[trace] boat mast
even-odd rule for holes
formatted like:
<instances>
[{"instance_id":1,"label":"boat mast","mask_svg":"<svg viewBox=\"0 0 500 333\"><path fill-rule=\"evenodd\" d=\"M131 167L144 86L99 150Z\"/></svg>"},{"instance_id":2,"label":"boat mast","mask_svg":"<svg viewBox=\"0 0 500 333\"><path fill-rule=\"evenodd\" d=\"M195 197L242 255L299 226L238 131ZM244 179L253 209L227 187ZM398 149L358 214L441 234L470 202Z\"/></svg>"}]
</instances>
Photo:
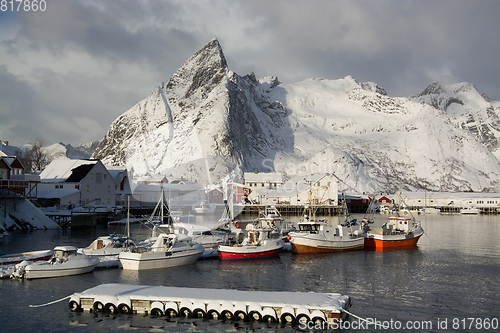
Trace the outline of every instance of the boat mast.
<instances>
[{"instance_id":1,"label":"boat mast","mask_svg":"<svg viewBox=\"0 0 500 333\"><path fill-rule=\"evenodd\" d=\"M130 200L130 196L127 196L128 201L127 206L127 219L126 224L127 228L127 244L129 243L130 237L130 231L129 214ZM128 245L127 246L128 248Z\"/></svg>"}]
</instances>

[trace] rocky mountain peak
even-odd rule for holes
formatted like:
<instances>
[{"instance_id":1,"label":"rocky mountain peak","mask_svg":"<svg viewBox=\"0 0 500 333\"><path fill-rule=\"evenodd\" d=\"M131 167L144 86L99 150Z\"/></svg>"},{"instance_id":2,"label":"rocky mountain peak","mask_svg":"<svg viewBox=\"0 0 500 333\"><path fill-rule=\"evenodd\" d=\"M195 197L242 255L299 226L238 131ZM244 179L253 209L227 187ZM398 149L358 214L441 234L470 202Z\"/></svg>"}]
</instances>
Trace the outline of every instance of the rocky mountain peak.
<instances>
[{"instance_id":1,"label":"rocky mountain peak","mask_svg":"<svg viewBox=\"0 0 500 333\"><path fill-rule=\"evenodd\" d=\"M217 39L213 39L207 44L187 60L173 75L170 79L165 88L171 90L175 88L184 88L184 97L188 98L197 90L201 87L205 87L204 92L207 93L223 79L227 68L227 63L220 45ZM178 87L181 82L189 83L189 85L184 87Z\"/></svg>"},{"instance_id":2,"label":"rocky mountain peak","mask_svg":"<svg viewBox=\"0 0 500 333\"><path fill-rule=\"evenodd\" d=\"M441 94L445 92L445 91L441 85L437 82L432 82L434 83L429 84L422 92L416 95L411 96L409 97L413 99L416 98L423 96L430 95Z\"/></svg>"}]
</instances>

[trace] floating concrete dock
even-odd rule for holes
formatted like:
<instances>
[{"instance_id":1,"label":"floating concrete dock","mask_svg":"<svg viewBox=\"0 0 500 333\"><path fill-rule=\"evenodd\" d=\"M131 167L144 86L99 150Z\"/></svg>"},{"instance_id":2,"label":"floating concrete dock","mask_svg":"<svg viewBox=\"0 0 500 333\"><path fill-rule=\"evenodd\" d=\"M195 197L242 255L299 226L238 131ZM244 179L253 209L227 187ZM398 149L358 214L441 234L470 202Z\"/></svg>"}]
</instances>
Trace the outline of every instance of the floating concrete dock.
<instances>
[{"instance_id":1,"label":"floating concrete dock","mask_svg":"<svg viewBox=\"0 0 500 333\"><path fill-rule=\"evenodd\" d=\"M311 321L316 322L327 322L331 324L343 317L343 310L347 310L350 306L350 297L334 293L242 291L237 290L192 288L186 288L117 284L103 284L82 292L73 294L70 298L69 307L71 311L84 311L133 314L131 313L142 313L159 316L244 321L256 321L277 322L294 325Z\"/></svg>"}]
</instances>

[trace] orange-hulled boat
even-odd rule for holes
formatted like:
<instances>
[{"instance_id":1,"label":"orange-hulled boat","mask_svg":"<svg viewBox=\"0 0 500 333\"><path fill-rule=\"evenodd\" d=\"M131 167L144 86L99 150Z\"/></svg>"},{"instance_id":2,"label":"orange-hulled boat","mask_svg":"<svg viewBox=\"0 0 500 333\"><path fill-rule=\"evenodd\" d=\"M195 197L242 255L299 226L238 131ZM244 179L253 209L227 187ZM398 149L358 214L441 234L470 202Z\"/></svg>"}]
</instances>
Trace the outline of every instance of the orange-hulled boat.
<instances>
[{"instance_id":1,"label":"orange-hulled boat","mask_svg":"<svg viewBox=\"0 0 500 333\"><path fill-rule=\"evenodd\" d=\"M389 222L385 223L381 228L371 227L365 224L364 243L365 248L384 249L409 248L414 247L417 243L419 239L424 233L424 231L419 222L415 221L415 219L411 217L401 216L395 216L393 217L389 217Z\"/></svg>"}]
</instances>

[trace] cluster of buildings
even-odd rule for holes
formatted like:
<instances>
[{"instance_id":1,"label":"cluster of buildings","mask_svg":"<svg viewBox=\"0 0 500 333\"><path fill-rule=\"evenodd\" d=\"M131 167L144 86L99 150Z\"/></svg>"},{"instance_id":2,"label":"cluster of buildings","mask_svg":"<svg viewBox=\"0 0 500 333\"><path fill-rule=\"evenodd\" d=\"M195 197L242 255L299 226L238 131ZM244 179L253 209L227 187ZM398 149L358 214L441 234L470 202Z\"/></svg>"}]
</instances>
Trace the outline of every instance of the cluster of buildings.
<instances>
[{"instance_id":1,"label":"cluster of buildings","mask_svg":"<svg viewBox=\"0 0 500 333\"><path fill-rule=\"evenodd\" d=\"M187 207L203 201L222 205L230 192L234 203L241 204L288 206L303 206L310 203L319 206L339 207L339 192L338 183L327 174L320 174L294 177L285 181L281 173L244 173L242 183L233 183L222 186L211 186L204 188L199 183L157 175L133 180L125 167L106 166L99 160L90 160L62 159L52 161L42 172L36 175L28 174L18 157L5 155L0 150L0 193L7 191L19 194L43 207L73 207L77 206L92 207L104 206L109 207L125 206L130 199L130 206L154 205L158 202L162 194L171 207ZM447 193L425 192L404 192L403 197L407 206L416 208L433 207L474 207L494 212L500 210L500 193ZM347 195L346 201L351 210L362 211L368 207L370 199L367 195ZM390 206L392 202L391 196L380 196L376 199L380 206Z\"/></svg>"}]
</instances>

